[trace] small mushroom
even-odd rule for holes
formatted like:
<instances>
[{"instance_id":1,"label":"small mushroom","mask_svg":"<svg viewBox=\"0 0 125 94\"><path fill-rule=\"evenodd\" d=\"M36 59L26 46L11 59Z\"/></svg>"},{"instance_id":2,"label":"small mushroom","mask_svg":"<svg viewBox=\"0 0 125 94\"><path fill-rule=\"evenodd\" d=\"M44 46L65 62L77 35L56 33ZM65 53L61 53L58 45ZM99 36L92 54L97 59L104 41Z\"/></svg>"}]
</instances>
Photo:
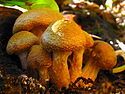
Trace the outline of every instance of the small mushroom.
<instances>
[{"instance_id":1,"label":"small mushroom","mask_svg":"<svg viewBox=\"0 0 125 94\"><path fill-rule=\"evenodd\" d=\"M77 74L75 74L75 78L81 75L82 63L82 58L84 50L84 46L86 43L85 35L84 33L77 24L73 21L63 19L52 23L46 30L42 35L41 40L42 43L47 50L52 53L53 62L52 65L52 71L54 83L59 87L57 88L67 87L69 87L68 86L70 82L70 74L68 68L67 60L71 53L74 53L74 60L75 62L74 67L75 65L73 72Z\"/></svg>"},{"instance_id":2,"label":"small mushroom","mask_svg":"<svg viewBox=\"0 0 125 94\"><path fill-rule=\"evenodd\" d=\"M32 32L33 33L37 36L40 37L42 33L43 33L50 23L52 23L52 22L57 20L63 18L63 15L60 13L49 8L43 8L39 9L33 9L23 13L24 14L22 14L17 18L13 27L13 33L15 33L23 30Z\"/></svg>"},{"instance_id":3,"label":"small mushroom","mask_svg":"<svg viewBox=\"0 0 125 94\"><path fill-rule=\"evenodd\" d=\"M41 84L45 86L47 81L49 80L49 77L48 68L51 66L52 62L51 58L47 51L44 50L42 46L43 45L33 45L31 48L29 53L27 57L28 65L27 64L28 68L28 69L37 70L39 75L39 80L41 83Z\"/></svg>"},{"instance_id":4,"label":"small mushroom","mask_svg":"<svg viewBox=\"0 0 125 94\"><path fill-rule=\"evenodd\" d=\"M11 55L11 54L15 54L19 56L22 66L22 69L27 69L27 63L26 58L28 51L30 48L31 47L36 44L39 44L39 40L37 36L36 36L30 32L26 31L22 31L20 32L19 32L15 34L9 39L6 49L7 53Z\"/></svg>"},{"instance_id":5,"label":"small mushroom","mask_svg":"<svg viewBox=\"0 0 125 94\"><path fill-rule=\"evenodd\" d=\"M110 70L111 69L116 65L117 59L115 53L115 52L112 46L107 43L103 41L96 40L94 43L94 45L91 49L91 51L89 57L89 58L86 63L84 67L83 66L82 77L83 77L87 79L92 79L90 80L95 81L96 78L100 69Z\"/></svg>"}]
</instances>

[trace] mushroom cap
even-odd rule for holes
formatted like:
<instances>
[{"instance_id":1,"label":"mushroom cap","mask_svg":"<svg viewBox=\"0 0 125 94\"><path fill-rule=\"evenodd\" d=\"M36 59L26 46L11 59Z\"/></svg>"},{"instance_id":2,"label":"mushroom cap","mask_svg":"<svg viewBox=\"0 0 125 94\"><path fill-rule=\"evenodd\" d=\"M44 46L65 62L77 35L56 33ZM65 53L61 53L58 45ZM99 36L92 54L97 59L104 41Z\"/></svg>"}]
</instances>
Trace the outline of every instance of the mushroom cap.
<instances>
[{"instance_id":1,"label":"mushroom cap","mask_svg":"<svg viewBox=\"0 0 125 94\"><path fill-rule=\"evenodd\" d=\"M23 31L19 32L13 35L9 40L7 45L6 50L8 54L15 54L13 53L17 54L22 52L28 49L33 45L35 44L39 44L39 40L37 36L36 37L33 33L26 31Z\"/></svg>"},{"instance_id":2,"label":"mushroom cap","mask_svg":"<svg viewBox=\"0 0 125 94\"><path fill-rule=\"evenodd\" d=\"M28 67L33 69L38 68L38 69L42 67L50 67L52 63L51 57L49 55L43 48L42 45L33 45L31 48L29 53L27 57L28 65Z\"/></svg>"},{"instance_id":3,"label":"mushroom cap","mask_svg":"<svg viewBox=\"0 0 125 94\"><path fill-rule=\"evenodd\" d=\"M60 13L49 8L43 8L39 9L33 9L23 13L24 14L22 14L17 18L13 27L13 33L20 32L18 31L22 31L26 30L24 31L29 31L36 27L37 27L41 26L43 29L44 30L47 28L50 23L56 20L63 18L63 15Z\"/></svg>"},{"instance_id":4,"label":"mushroom cap","mask_svg":"<svg viewBox=\"0 0 125 94\"><path fill-rule=\"evenodd\" d=\"M86 48L92 47L94 45L94 41L90 34L89 34L85 31L83 31L86 37L86 46L85 44Z\"/></svg>"},{"instance_id":5,"label":"mushroom cap","mask_svg":"<svg viewBox=\"0 0 125 94\"><path fill-rule=\"evenodd\" d=\"M92 49L94 49L92 51L92 55L94 59L94 61L97 65L103 69L107 69L108 70L112 68L116 65L117 59L115 53L115 52L112 46L106 42L97 40L97 41L94 42L94 45Z\"/></svg>"},{"instance_id":6,"label":"mushroom cap","mask_svg":"<svg viewBox=\"0 0 125 94\"><path fill-rule=\"evenodd\" d=\"M71 51L77 49L83 48L84 47L86 43L86 39L85 36L84 31L82 31L80 27L73 21L64 19L60 19L62 20L59 20L55 22L54 22L51 24L49 26L44 32L41 37L41 41L45 48L47 49L56 50Z\"/></svg>"}]
</instances>

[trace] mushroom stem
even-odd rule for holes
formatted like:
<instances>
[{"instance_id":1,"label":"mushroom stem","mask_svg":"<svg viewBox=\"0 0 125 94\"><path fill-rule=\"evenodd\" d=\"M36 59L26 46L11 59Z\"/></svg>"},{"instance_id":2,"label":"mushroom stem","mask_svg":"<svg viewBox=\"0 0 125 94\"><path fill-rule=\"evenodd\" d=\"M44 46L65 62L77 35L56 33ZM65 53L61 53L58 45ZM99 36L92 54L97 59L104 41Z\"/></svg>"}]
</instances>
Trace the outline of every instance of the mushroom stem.
<instances>
[{"instance_id":1,"label":"mushroom stem","mask_svg":"<svg viewBox=\"0 0 125 94\"><path fill-rule=\"evenodd\" d=\"M55 84L56 82L57 87L61 89L63 87L68 87L68 86L70 82L70 77L68 67L67 61L68 57L71 53L72 52L59 51L55 51L53 54L53 61L52 68L53 72L52 70L53 74L53 80Z\"/></svg>"},{"instance_id":2,"label":"mushroom stem","mask_svg":"<svg viewBox=\"0 0 125 94\"><path fill-rule=\"evenodd\" d=\"M27 68L27 57L28 53L29 52L25 51L19 54L18 55L20 59L20 61L22 65L22 69L26 70Z\"/></svg>"},{"instance_id":3,"label":"mushroom stem","mask_svg":"<svg viewBox=\"0 0 125 94\"><path fill-rule=\"evenodd\" d=\"M89 78L93 81L95 81L95 80L97 77L98 73L100 69L100 66L99 68L91 58L86 64L83 69L82 72L82 77L83 77L87 79Z\"/></svg>"},{"instance_id":4,"label":"mushroom stem","mask_svg":"<svg viewBox=\"0 0 125 94\"><path fill-rule=\"evenodd\" d=\"M40 68L39 73L39 78L40 76L39 80L42 85L46 86L47 82L48 80L49 82L49 78L48 67L44 66Z\"/></svg>"},{"instance_id":5,"label":"mushroom stem","mask_svg":"<svg viewBox=\"0 0 125 94\"><path fill-rule=\"evenodd\" d=\"M71 79L71 82L75 82L76 79L81 76L82 70L82 65L83 57L84 49L79 49L81 50L74 51L73 54L73 61L71 62L71 66L69 70Z\"/></svg>"}]
</instances>

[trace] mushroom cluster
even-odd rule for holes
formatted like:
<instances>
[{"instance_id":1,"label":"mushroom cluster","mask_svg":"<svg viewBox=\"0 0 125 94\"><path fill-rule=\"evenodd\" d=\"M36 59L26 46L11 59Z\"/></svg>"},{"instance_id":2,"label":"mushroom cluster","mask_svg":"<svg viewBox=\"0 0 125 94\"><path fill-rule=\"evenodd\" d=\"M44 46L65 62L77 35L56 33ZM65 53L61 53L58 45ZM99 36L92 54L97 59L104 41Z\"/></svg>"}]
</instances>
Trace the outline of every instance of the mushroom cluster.
<instances>
[{"instance_id":1,"label":"mushroom cluster","mask_svg":"<svg viewBox=\"0 0 125 94\"><path fill-rule=\"evenodd\" d=\"M76 79L81 76L82 70L82 62L84 50L88 47L90 47L93 45L93 41L89 34L84 31L82 31L80 27L73 21L64 19L60 20L59 20L49 25L49 26L42 35L41 38L41 42L44 46L46 50L48 50L51 54L52 52L52 58L53 62L51 68L51 74L52 82L56 83L59 88L64 87L68 87L69 83L71 82L75 82ZM69 64L71 66L68 66L68 57L71 55L72 55L72 59L70 63Z\"/></svg>"},{"instance_id":2,"label":"mushroom cluster","mask_svg":"<svg viewBox=\"0 0 125 94\"><path fill-rule=\"evenodd\" d=\"M37 70L39 75L38 78L42 85L46 86L46 82L49 81L52 83L56 84L56 86L60 89L64 87L68 88L70 83L74 83L79 77L89 78L93 80L93 82L96 78L98 72L100 68L109 69L116 65L116 57L113 49L109 44L102 41L94 41L92 37L85 31L84 31L72 20L65 19L61 14L50 9L44 8L42 9L38 9L30 10L20 15L17 19L13 27L13 35L9 40L6 49L7 53L11 55L12 54L17 54L20 58L22 65L22 69L29 70ZM85 65L83 68L84 59L87 58L83 56L86 49L92 49L92 52L88 60L89 63L85 63ZM108 51L105 53L103 52Z\"/></svg>"}]
</instances>

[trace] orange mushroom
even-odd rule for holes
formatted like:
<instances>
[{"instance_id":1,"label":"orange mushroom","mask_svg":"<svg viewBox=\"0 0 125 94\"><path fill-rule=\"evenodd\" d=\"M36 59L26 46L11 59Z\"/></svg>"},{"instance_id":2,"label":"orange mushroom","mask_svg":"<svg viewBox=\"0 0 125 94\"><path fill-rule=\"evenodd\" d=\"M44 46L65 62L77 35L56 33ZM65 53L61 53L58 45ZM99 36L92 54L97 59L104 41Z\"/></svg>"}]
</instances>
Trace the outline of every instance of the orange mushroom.
<instances>
[{"instance_id":1,"label":"orange mushroom","mask_svg":"<svg viewBox=\"0 0 125 94\"><path fill-rule=\"evenodd\" d=\"M42 35L41 40L41 41L45 48L46 49L51 52L52 52L52 56L53 60L52 67L53 80L55 80L52 82L56 83L59 88L65 87L69 87L68 86L71 80L70 78L72 78L74 80L81 75L82 63L83 54L85 45L87 44L86 41L86 33L80 29L80 28L74 21L62 19L52 23L46 30ZM67 62L68 57L72 54L70 53L73 53L73 62L70 63L74 63L71 69L72 71L72 73L69 72Z\"/></svg>"},{"instance_id":2,"label":"orange mushroom","mask_svg":"<svg viewBox=\"0 0 125 94\"><path fill-rule=\"evenodd\" d=\"M40 37L42 33L43 33L50 23L52 23L52 22L57 20L63 18L62 14L49 8L42 8L40 9L33 9L23 13L24 14L22 14L17 18L13 27L13 33L15 33L23 30L32 32L33 33L37 36Z\"/></svg>"},{"instance_id":3,"label":"orange mushroom","mask_svg":"<svg viewBox=\"0 0 125 94\"><path fill-rule=\"evenodd\" d=\"M39 44L39 40L37 36L36 36L30 32L26 31L22 31L20 32L19 32L15 34L9 39L6 49L7 53L11 55L11 54L15 54L19 56L22 66L23 69L27 69L27 62L26 58L28 51L32 45Z\"/></svg>"},{"instance_id":4,"label":"orange mushroom","mask_svg":"<svg viewBox=\"0 0 125 94\"><path fill-rule=\"evenodd\" d=\"M96 81L95 80L97 77L98 73L100 69L110 70L112 68L116 65L117 60L114 49L113 50L112 46L107 43L103 41L96 40L94 43L94 45L91 49L91 51L89 57L89 58L86 63L84 67L83 68L82 73L82 77L86 78L86 79L90 78L92 81Z\"/></svg>"},{"instance_id":5,"label":"orange mushroom","mask_svg":"<svg viewBox=\"0 0 125 94\"><path fill-rule=\"evenodd\" d=\"M45 86L47 81L49 81L49 77L48 68L51 66L52 62L50 55L43 49L42 45L33 45L31 48L29 53L27 57L28 65L27 64L28 68L28 69L37 70L39 75L39 80L41 83L41 84Z\"/></svg>"}]
</instances>

